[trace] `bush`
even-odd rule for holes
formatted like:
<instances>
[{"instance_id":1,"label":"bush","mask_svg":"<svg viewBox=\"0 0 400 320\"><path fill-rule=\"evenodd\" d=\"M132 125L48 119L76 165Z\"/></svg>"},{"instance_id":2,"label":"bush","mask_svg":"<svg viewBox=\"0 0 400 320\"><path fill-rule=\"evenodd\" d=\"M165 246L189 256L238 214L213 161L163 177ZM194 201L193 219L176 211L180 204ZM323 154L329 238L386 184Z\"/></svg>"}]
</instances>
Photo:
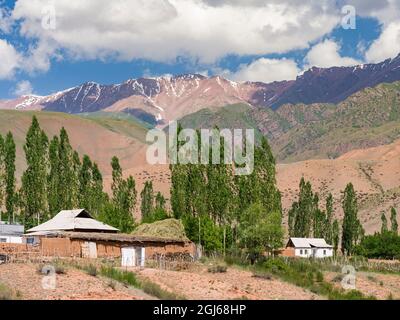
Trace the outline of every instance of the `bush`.
<instances>
[{"instance_id":1,"label":"bush","mask_svg":"<svg viewBox=\"0 0 400 320\"><path fill-rule=\"evenodd\" d=\"M136 277L136 275L132 272L124 271L110 267L102 267L100 273L104 276L112 279L122 283L126 285L130 285L136 287L140 287L140 284Z\"/></svg>"},{"instance_id":2,"label":"bush","mask_svg":"<svg viewBox=\"0 0 400 320\"><path fill-rule=\"evenodd\" d=\"M10 289L4 285L0 283L0 300L12 300L14 299L14 295L11 289Z\"/></svg>"},{"instance_id":3,"label":"bush","mask_svg":"<svg viewBox=\"0 0 400 320\"><path fill-rule=\"evenodd\" d=\"M227 266L223 265L213 265L208 268L208 272L213 273L223 273L227 272Z\"/></svg>"},{"instance_id":4,"label":"bush","mask_svg":"<svg viewBox=\"0 0 400 320\"><path fill-rule=\"evenodd\" d=\"M141 282L140 288L146 293L162 300L182 300L185 298L168 291L167 291L163 289L158 285L154 283L147 280Z\"/></svg>"},{"instance_id":5,"label":"bush","mask_svg":"<svg viewBox=\"0 0 400 320\"><path fill-rule=\"evenodd\" d=\"M89 264L91 265L88 265L85 269L88 274L94 277L98 276L97 275L97 267L95 265Z\"/></svg>"}]
</instances>

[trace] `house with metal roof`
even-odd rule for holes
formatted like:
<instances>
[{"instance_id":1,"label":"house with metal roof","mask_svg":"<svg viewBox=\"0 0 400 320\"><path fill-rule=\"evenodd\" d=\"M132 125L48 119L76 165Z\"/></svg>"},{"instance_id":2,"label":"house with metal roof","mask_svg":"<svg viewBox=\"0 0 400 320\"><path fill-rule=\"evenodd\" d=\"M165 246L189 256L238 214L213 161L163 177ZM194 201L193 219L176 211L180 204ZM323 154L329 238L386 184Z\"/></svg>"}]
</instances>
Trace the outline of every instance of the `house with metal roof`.
<instances>
[{"instance_id":1,"label":"house with metal roof","mask_svg":"<svg viewBox=\"0 0 400 320\"><path fill-rule=\"evenodd\" d=\"M120 230L96 220L84 209L78 209L76 210L64 210L59 212L55 217L50 220L26 231L28 235L38 235L42 234L44 235L49 232L59 231L94 232L116 233Z\"/></svg>"},{"instance_id":2,"label":"house with metal roof","mask_svg":"<svg viewBox=\"0 0 400 320\"><path fill-rule=\"evenodd\" d=\"M0 222L0 243L22 243L22 237L24 233L24 227L23 225L11 224L3 223L5 222Z\"/></svg>"},{"instance_id":3,"label":"house with metal roof","mask_svg":"<svg viewBox=\"0 0 400 320\"><path fill-rule=\"evenodd\" d=\"M291 237L288 241L286 248L287 251L293 253L290 255L296 257L311 258L324 258L333 256L333 247L326 243L325 239L321 238L299 238Z\"/></svg>"}]
</instances>

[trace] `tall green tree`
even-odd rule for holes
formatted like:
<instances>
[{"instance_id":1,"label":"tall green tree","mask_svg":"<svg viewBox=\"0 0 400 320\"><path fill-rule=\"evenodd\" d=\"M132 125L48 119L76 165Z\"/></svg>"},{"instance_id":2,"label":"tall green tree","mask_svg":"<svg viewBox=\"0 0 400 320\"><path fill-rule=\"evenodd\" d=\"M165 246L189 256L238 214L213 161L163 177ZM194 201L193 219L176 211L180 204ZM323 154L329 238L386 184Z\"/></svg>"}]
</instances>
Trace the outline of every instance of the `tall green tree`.
<instances>
[{"instance_id":1,"label":"tall green tree","mask_svg":"<svg viewBox=\"0 0 400 320\"><path fill-rule=\"evenodd\" d=\"M141 211L142 219L146 219L150 217L153 212L154 208L154 194L152 181L150 180L145 182L143 189L141 193Z\"/></svg>"},{"instance_id":2,"label":"tall green tree","mask_svg":"<svg viewBox=\"0 0 400 320\"><path fill-rule=\"evenodd\" d=\"M332 224L333 214L333 197L331 193L329 193L326 199L326 203L325 207L326 213L326 218L324 236L328 244L332 244L333 242L333 234L332 230L333 226Z\"/></svg>"},{"instance_id":3,"label":"tall green tree","mask_svg":"<svg viewBox=\"0 0 400 320\"><path fill-rule=\"evenodd\" d=\"M35 115L32 120L32 123L27 133L24 149L26 158L27 168L22 176L21 201L24 217L23 219L25 224L28 228L37 224L48 218L47 185L48 142L48 138L40 126Z\"/></svg>"},{"instance_id":4,"label":"tall green tree","mask_svg":"<svg viewBox=\"0 0 400 320\"><path fill-rule=\"evenodd\" d=\"M112 172L112 177L113 179L111 188L113 196L111 202L105 206L104 210L99 214L99 219L117 228L122 232L130 232L133 230L135 222L133 216L137 198L137 193L135 187L135 180L130 176L125 180L122 175L122 169L120 165L118 157L113 157L111 162Z\"/></svg>"},{"instance_id":5,"label":"tall green tree","mask_svg":"<svg viewBox=\"0 0 400 320\"><path fill-rule=\"evenodd\" d=\"M5 203L9 222L15 222L15 217L16 195L16 180L15 175L16 167L15 163L16 159L16 148L13 136L11 132L8 132L4 144L4 151L5 173L5 179L6 183L5 190Z\"/></svg>"},{"instance_id":6,"label":"tall green tree","mask_svg":"<svg viewBox=\"0 0 400 320\"><path fill-rule=\"evenodd\" d=\"M289 212L290 222L290 229L291 233L290 236L301 237L310 237L313 229L313 221L316 214L319 216L321 212L317 212L318 206L318 198L315 197L312 191L312 187L310 182L306 182L302 177L299 186L299 193L298 202L293 203L292 207Z\"/></svg>"},{"instance_id":7,"label":"tall green tree","mask_svg":"<svg viewBox=\"0 0 400 320\"><path fill-rule=\"evenodd\" d=\"M4 140L2 135L0 133L0 207L2 207L4 202L5 192L5 175L6 177L5 168L5 163L4 144ZM2 221L2 212L0 209L0 221Z\"/></svg>"},{"instance_id":8,"label":"tall green tree","mask_svg":"<svg viewBox=\"0 0 400 320\"><path fill-rule=\"evenodd\" d=\"M59 171L59 138L56 136L54 136L49 145L49 167L47 179L47 186L48 184L47 192L49 212L51 217L52 217L63 209L60 201L60 195L63 191L63 188L60 182Z\"/></svg>"},{"instance_id":9,"label":"tall green tree","mask_svg":"<svg viewBox=\"0 0 400 320\"><path fill-rule=\"evenodd\" d=\"M360 239L360 235L362 232L362 228L360 223L357 217L358 212L357 197L352 183L349 183L346 187L344 193L342 204L344 215L342 230L342 244L341 248L343 254L352 255L354 247Z\"/></svg>"},{"instance_id":10,"label":"tall green tree","mask_svg":"<svg viewBox=\"0 0 400 320\"><path fill-rule=\"evenodd\" d=\"M381 233L384 233L388 231L388 224L386 216L384 212L382 212L381 215Z\"/></svg>"},{"instance_id":11,"label":"tall green tree","mask_svg":"<svg viewBox=\"0 0 400 320\"><path fill-rule=\"evenodd\" d=\"M391 231L397 234L398 233L398 229L397 214L396 209L393 207L391 207L391 214L390 218L391 222Z\"/></svg>"},{"instance_id":12,"label":"tall green tree","mask_svg":"<svg viewBox=\"0 0 400 320\"><path fill-rule=\"evenodd\" d=\"M166 201L164 197L161 193L162 192L157 192L155 199L155 209L160 209L165 210L166 208Z\"/></svg>"},{"instance_id":13,"label":"tall green tree","mask_svg":"<svg viewBox=\"0 0 400 320\"><path fill-rule=\"evenodd\" d=\"M334 250L335 256L336 254L338 249L339 243L340 231L339 224L338 220L335 219L332 225L332 243Z\"/></svg>"},{"instance_id":14,"label":"tall green tree","mask_svg":"<svg viewBox=\"0 0 400 320\"><path fill-rule=\"evenodd\" d=\"M250 206L243 214L240 222L239 233L240 244L253 258L255 260L265 251L272 252L282 246L283 240L283 235L282 220L280 212L270 212L268 213L262 204L258 203Z\"/></svg>"}]
</instances>

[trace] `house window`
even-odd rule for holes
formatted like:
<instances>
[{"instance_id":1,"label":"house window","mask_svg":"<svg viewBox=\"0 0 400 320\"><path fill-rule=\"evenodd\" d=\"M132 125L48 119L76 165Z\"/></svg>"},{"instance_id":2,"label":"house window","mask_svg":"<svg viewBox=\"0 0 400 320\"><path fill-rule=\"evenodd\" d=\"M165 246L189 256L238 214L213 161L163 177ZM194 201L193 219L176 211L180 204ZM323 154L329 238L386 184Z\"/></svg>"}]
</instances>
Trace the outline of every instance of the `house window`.
<instances>
[{"instance_id":1,"label":"house window","mask_svg":"<svg viewBox=\"0 0 400 320\"><path fill-rule=\"evenodd\" d=\"M308 250L305 250L305 254L308 254Z\"/></svg>"},{"instance_id":2,"label":"house window","mask_svg":"<svg viewBox=\"0 0 400 320\"><path fill-rule=\"evenodd\" d=\"M26 243L29 244L34 244L34 238L32 237L30 237L26 239Z\"/></svg>"},{"instance_id":3,"label":"house window","mask_svg":"<svg viewBox=\"0 0 400 320\"><path fill-rule=\"evenodd\" d=\"M303 254L303 250L301 248L300 252L301 256Z\"/></svg>"},{"instance_id":4,"label":"house window","mask_svg":"<svg viewBox=\"0 0 400 320\"><path fill-rule=\"evenodd\" d=\"M323 250L323 254L326 255L326 250Z\"/></svg>"},{"instance_id":5,"label":"house window","mask_svg":"<svg viewBox=\"0 0 400 320\"><path fill-rule=\"evenodd\" d=\"M0 243L6 243L7 242L7 238L0 238Z\"/></svg>"}]
</instances>

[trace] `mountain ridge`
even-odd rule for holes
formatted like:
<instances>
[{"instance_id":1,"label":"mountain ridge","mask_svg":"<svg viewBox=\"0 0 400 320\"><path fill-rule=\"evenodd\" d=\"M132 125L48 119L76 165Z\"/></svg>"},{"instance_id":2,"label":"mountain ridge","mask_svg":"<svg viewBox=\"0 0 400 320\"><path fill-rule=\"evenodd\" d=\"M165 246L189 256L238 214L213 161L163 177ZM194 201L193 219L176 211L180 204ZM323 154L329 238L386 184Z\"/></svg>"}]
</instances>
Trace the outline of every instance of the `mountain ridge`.
<instances>
[{"instance_id":1,"label":"mountain ridge","mask_svg":"<svg viewBox=\"0 0 400 320\"><path fill-rule=\"evenodd\" d=\"M168 121L178 119L186 115L207 107L212 107L216 108L230 104L243 103L256 107L277 109L284 104L340 103L356 92L368 87L373 87L381 83L390 83L400 80L400 54L395 58L386 60L376 64L365 64L349 67L311 68L292 81L277 81L269 83L257 82L236 82L217 76L208 77L198 74L188 74L166 77L129 79L120 84L104 85L94 82L86 82L78 86L61 91L44 97L32 95L22 97L12 100L0 100L0 109L40 110L61 112L74 114L79 113L103 111L124 112L129 109L141 109L146 117L150 115L162 124Z\"/></svg>"}]
</instances>

